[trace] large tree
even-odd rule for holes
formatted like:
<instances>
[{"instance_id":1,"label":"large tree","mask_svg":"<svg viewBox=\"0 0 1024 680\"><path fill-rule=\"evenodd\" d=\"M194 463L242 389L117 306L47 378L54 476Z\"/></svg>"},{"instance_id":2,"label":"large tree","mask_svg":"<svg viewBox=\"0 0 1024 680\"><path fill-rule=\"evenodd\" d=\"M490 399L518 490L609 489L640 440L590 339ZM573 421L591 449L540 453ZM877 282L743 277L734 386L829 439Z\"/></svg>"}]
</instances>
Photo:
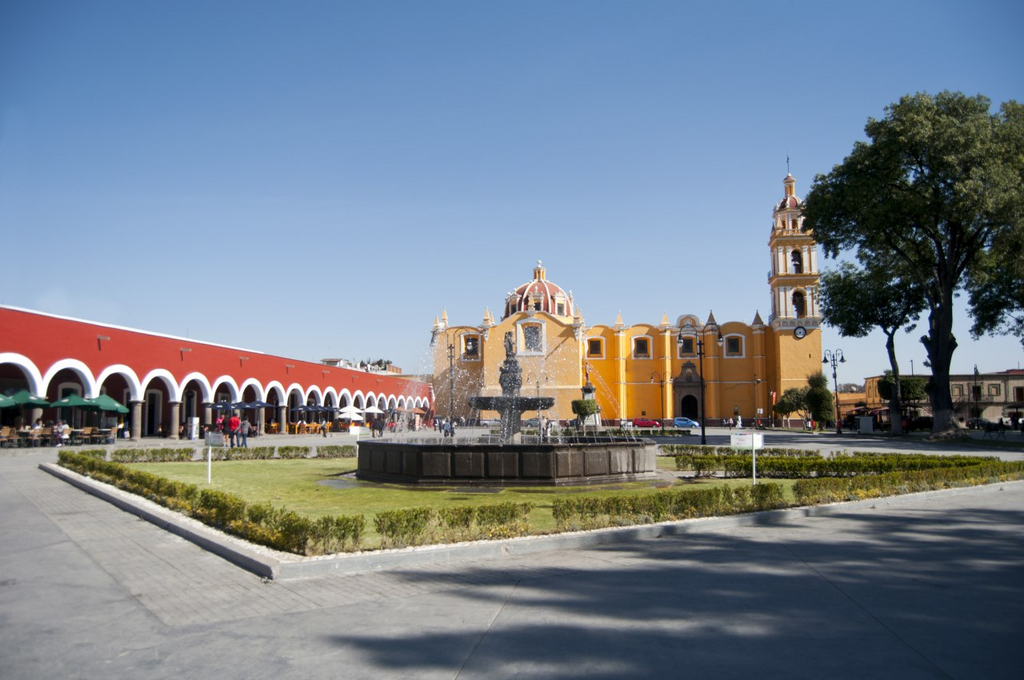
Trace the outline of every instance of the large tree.
<instances>
[{"instance_id":1,"label":"large tree","mask_svg":"<svg viewBox=\"0 0 1024 680\"><path fill-rule=\"evenodd\" d=\"M819 372L808 376L808 389L805 395L806 404L811 417L818 425L818 429L822 429L825 423L834 421L836 417L835 405L832 393L829 388L829 380L823 373ZM840 423L836 423L838 429Z\"/></svg>"},{"instance_id":2,"label":"large tree","mask_svg":"<svg viewBox=\"0 0 1024 680\"><path fill-rule=\"evenodd\" d=\"M805 224L830 258L851 248L861 261L894 262L891 275L898 284L922 286L928 311L928 332L922 338L933 372L931 399L935 432L955 427L953 405L949 387L950 365L957 343L952 331L954 297L971 281L1013 276L992 253L993 244L1011 240L1024 229L1021 192L1024 179L1024 120L1019 103L1004 103L997 114L991 112L988 98L945 92L936 95L920 94L905 97L887 108L883 120L869 119L865 131L869 141L855 143L852 153L828 174L816 177L804 205ZM1004 282L1019 289L1021 280Z\"/></svg>"},{"instance_id":3,"label":"large tree","mask_svg":"<svg viewBox=\"0 0 1024 680\"><path fill-rule=\"evenodd\" d=\"M838 269L826 272L821 277L821 309L824 320L839 331L843 337L864 337L877 327L886 335L886 349L892 374L895 379L895 387L889 399L891 434L902 434L900 386L900 373L895 348L895 334L902 327L909 332L916 324L912 323L925 308L923 287L911 280L898 282L892 278L892 265L868 259L862 261L863 268L859 268L848 262L842 264Z\"/></svg>"}]
</instances>

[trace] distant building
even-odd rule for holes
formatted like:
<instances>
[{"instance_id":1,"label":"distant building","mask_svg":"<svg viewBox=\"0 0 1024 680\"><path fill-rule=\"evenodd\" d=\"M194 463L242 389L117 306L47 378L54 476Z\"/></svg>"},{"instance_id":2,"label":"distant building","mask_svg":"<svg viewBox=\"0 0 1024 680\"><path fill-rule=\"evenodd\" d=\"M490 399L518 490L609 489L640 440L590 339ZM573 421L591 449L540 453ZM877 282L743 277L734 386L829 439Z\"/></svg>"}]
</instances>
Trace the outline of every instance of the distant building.
<instances>
[{"instance_id":1,"label":"distant building","mask_svg":"<svg viewBox=\"0 0 1024 680\"><path fill-rule=\"evenodd\" d=\"M1011 369L1002 372L990 373L950 374L950 391L957 420L964 425L969 418L980 417L995 422L1007 417L1014 425L1024 418L1024 369ZM888 402L879 396L878 383L884 376L873 376L865 380L865 395L868 408L888 408ZM931 415L930 403L924 402L908 406L923 415Z\"/></svg>"},{"instance_id":2,"label":"distant building","mask_svg":"<svg viewBox=\"0 0 1024 680\"><path fill-rule=\"evenodd\" d=\"M12 393L23 388L52 402L73 393L87 398L107 394L131 409L127 421L132 438L162 435L177 439L180 426L195 416L203 424L214 422L209 404L217 402L263 402L270 405L245 410L261 426L272 421L283 431L290 422L326 419L331 411L302 411L305 407L370 407L410 417L429 415L433 402L430 384L383 371L373 372L270 355L260 352L9 307L0 306L0 392ZM60 414L53 409L28 410L28 418L81 418L84 414L71 408ZM3 425L13 425L22 414L18 408L0 410Z\"/></svg>"},{"instance_id":3,"label":"distant building","mask_svg":"<svg viewBox=\"0 0 1024 680\"><path fill-rule=\"evenodd\" d=\"M545 416L562 420L572 419L571 404L588 381L597 389L595 394L604 422L618 423L641 417L664 420L683 415L698 420L701 415L701 370L705 384L705 413L711 423L741 416L746 424L758 417L768 419L773 401L788 388L805 386L809 375L822 371L817 251L813 236L802 229L801 202L795 193L795 180L788 174L784 181L784 195L774 207L768 241L770 264L767 289L771 312L767 324L756 311L750 324L732 320L719 325L711 312L705 320L688 312L671 319L665 314L658 324L625 325L621 312L612 325L588 325L573 293L548 280L545 268L538 262L531 279L504 296L502 317L496 321L487 308L479 325L455 325L443 311L433 326L434 365L433 384L440 414L466 418L495 418L496 413L474 413L466 400L472 395L495 396L502 392L498 383L499 367L505 358L504 338L509 336L522 369L524 395L555 397L555 404ZM686 297L698 300L703 290Z\"/></svg>"}]
</instances>

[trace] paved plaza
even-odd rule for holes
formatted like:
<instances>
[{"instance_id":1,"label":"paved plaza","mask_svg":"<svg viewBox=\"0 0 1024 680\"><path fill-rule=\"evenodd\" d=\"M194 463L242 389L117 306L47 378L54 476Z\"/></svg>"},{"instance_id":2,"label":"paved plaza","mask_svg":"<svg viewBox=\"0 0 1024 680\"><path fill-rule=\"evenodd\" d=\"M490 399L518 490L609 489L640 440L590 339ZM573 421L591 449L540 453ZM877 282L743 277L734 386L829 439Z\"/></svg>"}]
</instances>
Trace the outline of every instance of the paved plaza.
<instances>
[{"instance_id":1,"label":"paved plaza","mask_svg":"<svg viewBox=\"0 0 1024 680\"><path fill-rule=\"evenodd\" d=\"M1018 678L1022 672L1017 646L1024 624L1024 482L841 505L823 516L793 513L752 526L713 527L694 533L591 547L395 567L382 571L268 582L45 473L37 467L56 458L55 449L2 451L0 460L0 678L404 678ZM840 438L794 434L795 440L827 449ZM1020 460L1018 448L991 450L1004 459Z\"/></svg>"}]
</instances>

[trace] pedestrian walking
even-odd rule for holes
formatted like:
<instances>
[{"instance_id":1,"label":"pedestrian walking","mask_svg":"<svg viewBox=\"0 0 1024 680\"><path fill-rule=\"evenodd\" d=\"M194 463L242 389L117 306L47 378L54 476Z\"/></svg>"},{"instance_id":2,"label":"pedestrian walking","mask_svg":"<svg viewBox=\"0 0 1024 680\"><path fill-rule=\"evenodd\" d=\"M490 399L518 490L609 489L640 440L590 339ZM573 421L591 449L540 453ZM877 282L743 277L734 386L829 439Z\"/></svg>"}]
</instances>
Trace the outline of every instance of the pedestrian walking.
<instances>
[{"instance_id":1,"label":"pedestrian walking","mask_svg":"<svg viewBox=\"0 0 1024 680\"><path fill-rule=\"evenodd\" d=\"M236 447L241 423L241 419L236 415L232 415L228 422L229 438L230 447Z\"/></svg>"},{"instance_id":2,"label":"pedestrian walking","mask_svg":"<svg viewBox=\"0 0 1024 680\"><path fill-rule=\"evenodd\" d=\"M247 439L251 429L251 423L247 420L242 420L239 426L239 440L238 445L243 448L247 448Z\"/></svg>"}]
</instances>

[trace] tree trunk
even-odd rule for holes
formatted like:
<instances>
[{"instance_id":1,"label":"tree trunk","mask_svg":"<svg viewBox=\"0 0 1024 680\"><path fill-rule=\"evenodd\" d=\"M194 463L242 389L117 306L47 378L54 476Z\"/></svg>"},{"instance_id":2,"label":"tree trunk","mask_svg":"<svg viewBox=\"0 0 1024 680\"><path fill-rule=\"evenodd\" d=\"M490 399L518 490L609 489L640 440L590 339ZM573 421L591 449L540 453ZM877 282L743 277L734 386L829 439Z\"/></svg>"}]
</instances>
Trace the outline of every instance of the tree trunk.
<instances>
[{"instance_id":1,"label":"tree trunk","mask_svg":"<svg viewBox=\"0 0 1024 680\"><path fill-rule=\"evenodd\" d=\"M895 435L903 435L902 424L901 399L901 391L900 374L895 352L895 346L894 337L897 329L893 328L891 332L887 330L885 331L887 337L886 348L893 375L893 388L891 391L889 400L890 434Z\"/></svg>"},{"instance_id":2,"label":"tree trunk","mask_svg":"<svg viewBox=\"0 0 1024 680\"><path fill-rule=\"evenodd\" d=\"M955 428L953 403L950 392L950 368L952 355L958 345L952 333L953 319L952 314L953 286L946 284L936 284L940 289L938 299L932 302L929 318L929 333L921 339L927 351L932 371L931 389L929 394L933 417L933 434Z\"/></svg>"}]
</instances>

